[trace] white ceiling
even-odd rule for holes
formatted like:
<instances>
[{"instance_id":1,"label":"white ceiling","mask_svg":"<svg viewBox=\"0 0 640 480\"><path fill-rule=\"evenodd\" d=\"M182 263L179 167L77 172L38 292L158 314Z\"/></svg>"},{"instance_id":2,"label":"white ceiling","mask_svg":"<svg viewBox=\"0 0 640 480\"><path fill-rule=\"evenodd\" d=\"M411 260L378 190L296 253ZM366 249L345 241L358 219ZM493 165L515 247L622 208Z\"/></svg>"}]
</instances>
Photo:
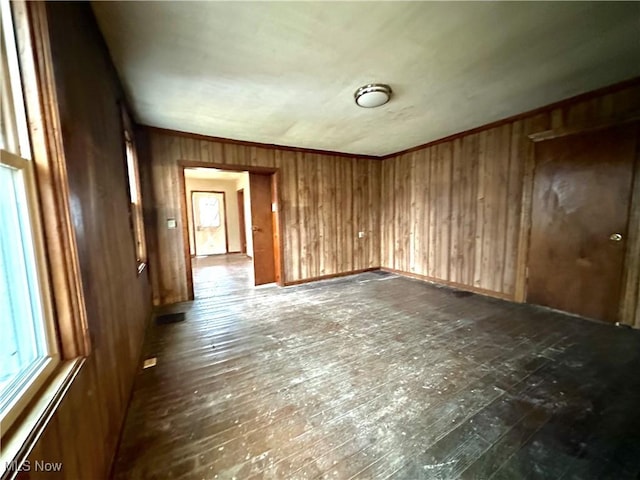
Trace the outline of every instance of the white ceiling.
<instances>
[{"instance_id":1,"label":"white ceiling","mask_svg":"<svg viewBox=\"0 0 640 480\"><path fill-rule=\"evenodd\" d=\"M372 155L389 154L575 95L640 75L640 2L468 2L126 2L93 2L93 8L139 122L153 126L241 140ZM373 82L390 83L395 93L391 103L376 109L361 109L354 104L353 93L361 85Z\"/></svg>"},{"instance_id":2,"label":"white ceiling","mask_svg":"<svg viewBox=\"0 0 640 480\"><path fill-rule=\"evenodd\" d=\"M248 176L248 172L240 172L228 171L212 168L184 168L184 174L186 178L201 179L222 180L238 182L244 179Z\"/></svg>"}]
</instances>

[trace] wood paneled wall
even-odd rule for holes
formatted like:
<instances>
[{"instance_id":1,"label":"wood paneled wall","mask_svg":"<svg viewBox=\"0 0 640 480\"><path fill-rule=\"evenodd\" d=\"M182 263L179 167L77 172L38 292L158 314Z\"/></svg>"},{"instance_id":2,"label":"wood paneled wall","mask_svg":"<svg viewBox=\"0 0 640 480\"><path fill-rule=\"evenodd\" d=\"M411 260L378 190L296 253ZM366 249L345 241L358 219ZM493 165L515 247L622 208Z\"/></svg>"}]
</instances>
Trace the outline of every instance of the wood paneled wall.
<instances>
[{"instance_id":1,"label":"wood paneled wall","mask_svg":"<svg viewBox=\"0 0 640 480\"><path fill-rule=\"evenodd\" d=\"M640 111L640 81L619 89L569 102L447 140L384 160L382 171L381 234L381 267L509 299L524 301L528 235L533 175L533 144L528 135L549 130L580 130L637 116Z\"/></svg>"},{"instance_id":2,"label":"wood paneled wall","mask_svg":"<svg viewBox=\"0 0 640 480\"><path fill-rule=\"evenodd\" d=\"M149 155L152 168L154 199L153 211L154 224L147 237L153 237L150 261L154 304L166 304L188 300L183 239L180 226L176 229L167 229L166 222L169 217L181 222L180 160L220 165L268 167L279 169L281 208L283 217L284 281L288 283L325 276L380 267L379 213L380 209L380 175L382 164L379 160L242 145L148 128ZM358 231L366 232L363 239L358 238Z\"/></svg>"},{"instance_id":3,"label":"wood paneled wall","mask_svg":"<svg viewBox=\"0 0 640 480\"><path fill-rule=\"evenodd\" d=\"M134 242L129 216L128 197L121 119L118 101L123 98L119 82L89 6L86 2L70 3L55 2L46 4L69 182L71 206L77 242L92 345L92 350L29 457L30 461L63 462L63 471L59 474L31 471L27 478L99 479L107 479L118 441L139 360L144 333L151 311L150 289L146 272L138 276Z\"/></svg>"}]
</instances>

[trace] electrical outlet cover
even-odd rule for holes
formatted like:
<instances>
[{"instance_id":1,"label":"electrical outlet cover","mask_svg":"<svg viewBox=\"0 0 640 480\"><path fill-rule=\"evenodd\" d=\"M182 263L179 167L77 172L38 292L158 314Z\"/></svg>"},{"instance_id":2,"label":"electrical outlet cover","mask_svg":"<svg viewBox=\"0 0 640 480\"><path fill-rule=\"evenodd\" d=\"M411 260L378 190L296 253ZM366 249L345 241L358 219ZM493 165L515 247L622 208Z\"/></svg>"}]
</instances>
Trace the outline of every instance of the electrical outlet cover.
<instances>
[{"instance_id":1,"label":"electrical outlet cover","mask_svg":"<svg viewBox=\"0 0 640 480\"><path fill-rule=\"evenodd\" d=\"M143 369L145 369L156 366L157 364L157 357L153 357L151 358L145 359L143 365Z\"/></svg>"}]
</instances>

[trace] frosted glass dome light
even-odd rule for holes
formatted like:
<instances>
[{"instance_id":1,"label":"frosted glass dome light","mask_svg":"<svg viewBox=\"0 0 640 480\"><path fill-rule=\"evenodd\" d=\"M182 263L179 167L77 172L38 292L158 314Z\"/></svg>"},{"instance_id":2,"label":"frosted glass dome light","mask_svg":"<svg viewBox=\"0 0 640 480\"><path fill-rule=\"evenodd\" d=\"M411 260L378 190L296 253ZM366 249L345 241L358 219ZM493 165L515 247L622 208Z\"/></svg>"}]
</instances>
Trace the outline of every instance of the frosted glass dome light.
<instances>
[{"instance_id":1,"label":"frosted glass dome light","mask_svg":"<svg viewBox=\"0 0 640 480\"><path fill-rule=\"evenodd\" d=\"M361 107L366 108L374 108L386 104L390 99L392 91L389 85L381 84L371 84L358 88L354 95L356 104Z\"/></svg>"}]
</instances>

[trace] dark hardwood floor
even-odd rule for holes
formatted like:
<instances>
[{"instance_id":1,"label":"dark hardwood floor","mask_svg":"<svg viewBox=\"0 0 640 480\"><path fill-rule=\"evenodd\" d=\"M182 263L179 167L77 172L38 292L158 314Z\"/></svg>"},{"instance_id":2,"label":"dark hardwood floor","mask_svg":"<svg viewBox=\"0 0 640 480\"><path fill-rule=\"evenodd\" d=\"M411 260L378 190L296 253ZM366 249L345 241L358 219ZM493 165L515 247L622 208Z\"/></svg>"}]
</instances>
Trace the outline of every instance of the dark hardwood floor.
<instances>
[{"instance_id":1,"label":"dark hardwood floor","mask_svg":"<svg viewBox=\"0 0 640 480\"><path fill-rule=\"evenodd\" d=\"M638 478L640 467L640 332L622 329L530 306L508 303L378 272L286 288L251 286L250 262L237 255L199 260L195 270L196 302L173 306L169 311L186 311L186 322L151 327L146 344L146 355L158 357L157 366L139 372L114 471L116 479L207 479L290 478L511 479L528 478L569 479Z\"/></svg>"}]
</instances>

